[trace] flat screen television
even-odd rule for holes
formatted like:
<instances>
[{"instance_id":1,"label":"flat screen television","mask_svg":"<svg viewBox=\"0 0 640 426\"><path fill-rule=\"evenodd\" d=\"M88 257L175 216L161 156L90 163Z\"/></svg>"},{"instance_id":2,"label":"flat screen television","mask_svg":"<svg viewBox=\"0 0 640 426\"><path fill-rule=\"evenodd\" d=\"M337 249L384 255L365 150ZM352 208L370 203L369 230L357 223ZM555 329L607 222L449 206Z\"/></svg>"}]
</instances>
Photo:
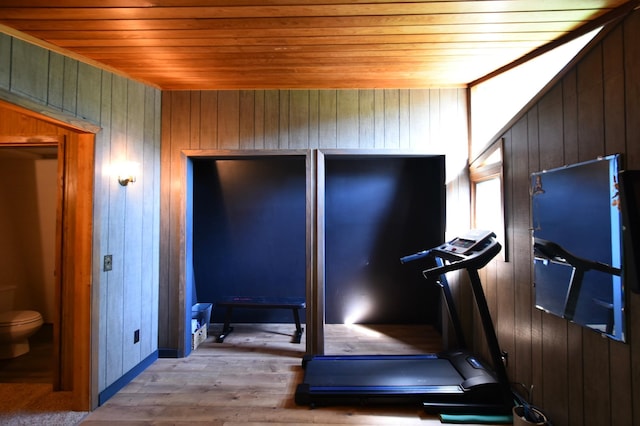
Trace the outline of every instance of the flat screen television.
<instances>
[{"instance_id":1,"label":"flat screen television","mask_svg":"<svg viewBox=\"0 0 640 426\"><path fill-rule=\"evenodd\" d=\"M623 244L622 213L619 183L620 155L616 154L559 168L533 173L531 177L531 196L534 262L535 304L537 308L590 328L616 340L625 341L624 301L622 268L623 260Z\"/></svg>"}]
</instances>

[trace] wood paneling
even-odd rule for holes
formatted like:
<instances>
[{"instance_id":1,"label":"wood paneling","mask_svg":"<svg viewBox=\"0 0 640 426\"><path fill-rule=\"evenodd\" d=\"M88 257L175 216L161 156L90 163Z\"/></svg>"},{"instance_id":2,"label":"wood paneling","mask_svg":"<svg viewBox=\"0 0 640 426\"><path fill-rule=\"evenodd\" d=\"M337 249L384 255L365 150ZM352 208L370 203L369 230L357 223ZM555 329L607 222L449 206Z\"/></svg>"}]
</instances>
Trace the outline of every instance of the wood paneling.
<instances>
[{"instance_id":1,"label":"wood paneling","mask_svg":"<svg viewBox=\"0 0 640 426\"><path fill-rule=\"evenodd\" d=\"M160 325L159 347L183 353L185 343L179 318L183 317L186 303L179 285L184 285L180 259L184 257L184 218L180 217L184 201L185 176L183 152L198 144L201 149L222 148L240 152L247 146L253 146L259 151L326 148L386 150L410 147L423 153L467 152L466 121L466 91L462 89L416 90L317 90L303 91L293 90L193 92L171 91L163 94L163 120L162 153L163 160L161 226L163 237L161 248L162 269L160 279ZM458 195L457 179L448 188L456 200L451 203L464 211L469 210L468 197ZM206 136L199 132L203 123L211 123ZM439 146L439 140L448 140L447 147ZM429 133L425 134L425 122L429 123ZM322 289L313 289L313 294L319 294ZM312 315L319 316L323 313L314 311ZM193 138L193 134L201 134L200 138ZM194 110L194 104L201 107ZM453 124L457 130L451 131Z\"/></svg>"},{"instance_id":2,"label":"wood paneling","mask_svg":"<svg viewBox=\"0 0 640 426\"><path fill-rule=\"evenodd\" d=\"M549 44L596 27L621 9L628 10L639 2L620 0L557 0L553 2L530 0L438 1L316 1L310 0L257 2L220 0L211 2L198 0L139 2L128 3L91 0L68 2L6 0L0 7L0 23L6 32L53 46L70 56L75 55L166 90L319 89L462 87L526 55L545 51ZM46 76L26 74L21 80L38 79L41 90L46 90Z\"/></svg>"},{"instance_id":3,"label":"wood paneling","mask_svg":"<svg viewBox=\"0 0 640 426\"><path fill-rule=\"evenodd\" d=\"M625 20L622 26L624 45L624 55L623 59L624 69L624 91L625 143L625 156L627 167L631 169L640 169L640 126L637 121L640 116L640 79L637 72L640 61L640 45L634 42L640 35L640 13L635 13ZM632 406L640 407L640 371L638 358L640 337L640 297L635 296L625 299L629 302L628 315L628 334L631 342L637 342L629 349L632 357L629 363L630 375L632 386L627 394L632 397ZM616 413L616 418L620 418L623 413ZM612 354L619 354L618 350L614 350ZM627 363L627 358L619 360ZM639 419L635 418L636 424Z\"/></svg>"},{"instance_id":4,"label":"wood paneling","mask_svg":"<svg viewBox=\"0 0 640 426\"><path fill-rule=\"evenodd\" d=\"M63 166L64 198L61 259L62 291L62 356L59 370L61 389L72 390L76 409L85 410L96 406L99 393L122 377L127 371L157 350L157 295L159 243L159 155L160 95L159 91L10 37L0 34L0 50L10 55L0 57L0 99L4 100L0 122L3 134L22 135L60 135L66 137ZM110 166L125 159L139 162L141 172L136 183L124 189L109 172ZM102 272L102 259L105 254L113 254L114 271ZM141 342L134 345L132 332L141 329Z\"/></svg>"},{"instance_id":5,"label":"wood paneling","mask_svg":"<svg viewBox=\"0 0 640 426\"><path fill-rule=\"evenodd\" d=\"M626 292L627 343L604 339L599 334L533 308L533 286L531 263L529 173L614 153L622 153L627 168L638 168L640 155L638 114L640 78L636 71L640 64L636 39L640 36L640 12L636 12L612 29L546 90L544 94L504 133L505 147L505 185L507 200L507 233L513 256L513 268L506 269L495 278L498 288L514 289L508 297L498 296L498 323L503 321L502 311L512 304L515 310L515 322L512 328L498 326L500 342L515 340L514 357L510 357L509 374L512 381L534 386L533 402L543 407L555 425L637 424L640 420L634 406L640 393L638 346L638 295Z\"/></svg>"}]
</instances>

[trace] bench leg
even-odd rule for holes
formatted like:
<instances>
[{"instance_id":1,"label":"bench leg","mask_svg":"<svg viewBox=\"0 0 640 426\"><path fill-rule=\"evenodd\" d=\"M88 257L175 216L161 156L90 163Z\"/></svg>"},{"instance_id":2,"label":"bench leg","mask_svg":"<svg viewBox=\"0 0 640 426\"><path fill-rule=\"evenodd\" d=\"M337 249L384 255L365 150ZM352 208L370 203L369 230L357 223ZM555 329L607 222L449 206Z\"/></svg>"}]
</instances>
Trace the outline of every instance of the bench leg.
<instances>
[{"instance_id":1,"label":"bench leg","mask_svg":"<svg viewBox=\"0 0 640 426\"><path fill-rule=\"evenodd\" d=\"M232 315L233 307L228 305L226 313L224 325L221 334L220 333L216 339L217 344L218 343L222 343L227 336L233 331L233 327L231 326L230 325Z\"/></svg>"},{"instance_id":2,"label":"bench leg","mask_svg":"<svg viewBox=\"0 0 640 426\"><path fill-rule=\"evenodd\" d=\"M299 315L298 308L293 308L293 313L296 326L296 330L292 340L292 343L300 343L303 331L302 327L301 326Z\"/></svg>"}]
</instances>

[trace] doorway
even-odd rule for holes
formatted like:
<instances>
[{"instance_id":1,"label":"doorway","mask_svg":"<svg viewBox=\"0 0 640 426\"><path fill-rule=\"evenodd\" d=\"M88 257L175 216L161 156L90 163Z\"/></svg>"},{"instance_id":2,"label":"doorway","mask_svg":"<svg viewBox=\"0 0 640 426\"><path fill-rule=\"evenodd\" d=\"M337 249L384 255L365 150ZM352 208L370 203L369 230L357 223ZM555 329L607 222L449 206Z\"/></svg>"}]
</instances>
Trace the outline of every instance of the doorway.
<instances>
[{"instance_id":1,"label":"doorway","mask_svg":"<svg viewBox=\"0 0 640 426\"><path fill-rule=\"evenodd\" d=\"M193 216L194 285L199 302L214 302L230 295L280 297L304 297L306 276L305 261L305 210L306 192L305 157L277 156L267 158L225 159L193 159L193 197L194 201ZM234 314L234 322L263 323L291 322L291 312L284 310L240 310ZM211 322L223 323L223 311L214 309Z\"/></svg>"},{"instance_id":2,"label":"doorway","mask_svg":"<svg viewBox=\"0 0 640 426\"><path fill-rule=\"evenodd\" d=\"M0 100L0 110L3 119L0 123L0 147L40 148L57 147L58 158L56 176L57 197L56 206L55 267L54 323L59 326L52 329L53 351L53 373L52 387L61 409L80 411L86 411L97 405L97 381L92 376L98 373L92 370L91 355L93 349L91 336L98 323L91 317L93 304L92 269L93 187L95 164L94 154L95 134L61 121ZM12 179L9 184L16 182Z\"/></svg>"},{"instance_id":3,"label":"doorway","mask_svg":"<svg viewBox=\"0 0 640 426\"><path fill-rule=\"evenodd\" d=\"M42 317L44 323L36 333L29 338L30 349L28 353L17 357L0 360L0 383L54 383L53 342L56 314L59 307L55 297L56 222L58 199L57 177L58 163L58 145L32 147L0 147L0 178L1 182L21 181L19 186L7 184L0 186L0 234L4 235L0 242L0 267L3 271L3 285L14 289L7 301L12 302L11 309L37 311Z\"/></svg>"},{"instance_id":4,"label":"doorway","mask_svg":"<svg viewBox=\"0 0 640 426\"><path fill-rule=\"evenodd\" d=\"M310 152L306 150L256 151L199 151L182 151L187 159L186 184L184 265L190 265L185 268L185 311L189 314L184 323L190 321L191 306L194 301L213 302L222 295L244 291L244 295L291 296L303 297L310 287L311 272L312 199L308 196L312 181ZM256 312L246 312L233 319L240 322L290 322L290 312L258 312L259 316L252 316ZM185 342L190 340L190 328L185 326ZM186 346L185 355L191 351Z\"/></svg>"}]
</instances>

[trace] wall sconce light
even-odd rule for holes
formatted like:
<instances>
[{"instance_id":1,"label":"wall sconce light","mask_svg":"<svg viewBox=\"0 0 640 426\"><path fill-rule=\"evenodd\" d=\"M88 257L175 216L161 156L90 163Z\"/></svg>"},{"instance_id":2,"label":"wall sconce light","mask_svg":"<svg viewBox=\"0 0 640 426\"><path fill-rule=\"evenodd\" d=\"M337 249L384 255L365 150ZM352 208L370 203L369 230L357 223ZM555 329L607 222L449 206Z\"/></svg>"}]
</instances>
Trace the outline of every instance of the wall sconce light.
<instances>
[{"instance_id":1,"label":"wall sconce light","mask_svg":"<svg viewBox=\"0 0 640 426\"><path fill-rule=\"evenodd\" d=\"M118 177L118 181L122 186L126 186L130 183L132 183L136 181L136 180L135 176L131 175L125 177L121 176Z\"/></svg>"},{"instance_id":2,"label":"wall sconce light","mask_svg":"<svg viewBox=\"0 0 640 426\"><path fill-rule=\"evenodd\" d=\"M136 177L139 165L135 162L122 162L115 167L116 171L117 178L120 185L125 186L136 181Z\"/></svg>"}]
</instances>

